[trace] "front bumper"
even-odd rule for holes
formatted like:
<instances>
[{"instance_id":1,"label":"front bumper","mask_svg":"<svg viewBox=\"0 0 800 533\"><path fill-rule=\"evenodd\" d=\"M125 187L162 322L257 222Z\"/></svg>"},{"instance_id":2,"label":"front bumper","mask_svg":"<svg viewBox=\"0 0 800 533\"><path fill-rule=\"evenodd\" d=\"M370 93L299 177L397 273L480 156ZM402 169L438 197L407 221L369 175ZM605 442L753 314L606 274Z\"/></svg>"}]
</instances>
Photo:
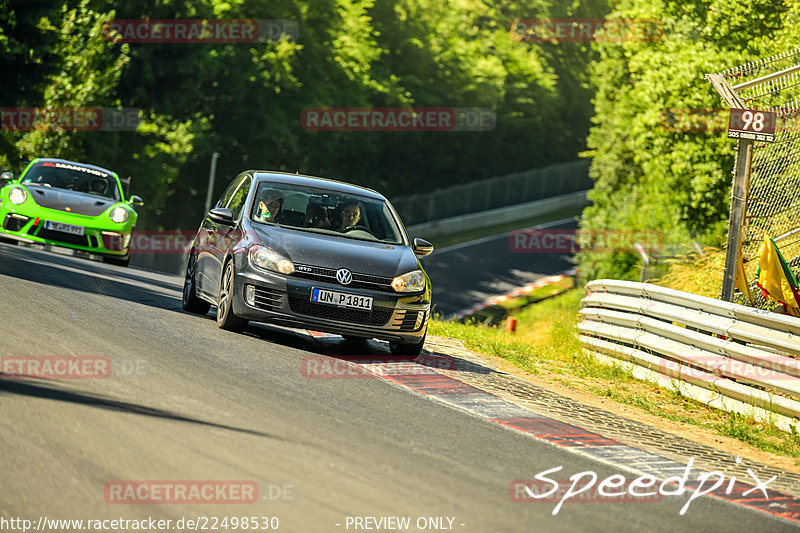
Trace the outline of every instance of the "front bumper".
<instances>
[{"instance_id":1,"label":"front bumper","mask_svg":"<svg viewBox=\"0 0 800 533\"><path fill-rule=\"evenodd\" d=\"M127 223L115 227L99 225L97 217L78 215L66 215L58 211L41 209L36 213L30 213L23 210L0 208L0 236L24 242L66 247L95 254L117 257L127 257L130 253L130 242L132 229ZM84 227L84 234L80 235L45 229L45 220Z\"/></svg>"},{"instance_id":2,"label":"front bumper","mask_svg":"<svg viewBox=\"0 0 800 533\"><path fill-rule=\"evenodd\" d=\"M408 343L416 343L424 337L430 313L430 289L421 294L405 295L386 291L346 287L338 284L257 270L249 265L246 258L235 267L233 310L236 315L249 320L332 333ZM311 290L316 287L373 298L372 311L357 310L310 301ZM245 300L245 289L248 285L253 286L254 298L251 304Z\"/></svg>"}]
</instances>

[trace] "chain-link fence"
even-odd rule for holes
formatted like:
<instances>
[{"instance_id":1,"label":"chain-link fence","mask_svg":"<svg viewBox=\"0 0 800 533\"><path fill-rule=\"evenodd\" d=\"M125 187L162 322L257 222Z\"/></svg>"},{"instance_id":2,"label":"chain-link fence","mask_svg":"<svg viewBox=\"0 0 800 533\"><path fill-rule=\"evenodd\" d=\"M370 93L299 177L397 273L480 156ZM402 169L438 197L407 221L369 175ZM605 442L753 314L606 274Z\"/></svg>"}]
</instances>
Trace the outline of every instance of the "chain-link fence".
<instances>
[{"instance_id":1,"label":"chain-link fence","mask_svg":"<svg viewBox=\"0 0 800 533\"><path fill-rule=\"evenodd\" d=\"M746 84L736 91L748 108L776 112L777 118L774 143L755 142L753 148L749 188L745 197L746 213L742 230L742 254L746 274L757 307L763 307L767 304L755 284L756 271L760 252L765 237L771 236L797 275L800 264L800 71L796 70L800 63L800 49L791 51L728 70L722 74L733 88Z\"/></svg>"},{"instance_id":2,"label":"chain-link fence","mask_svg":"<svg viewBox=\"0 0 800 533\"><path fill-rule=\"evenodd\" d=\"M580 160L573 162L560 164L513 174L491 178L429 192L394 198L392 202L406 226L528 202L574 192L591 189L593 183L589 176L589 160Z\"/></svg>"}]
</instances>

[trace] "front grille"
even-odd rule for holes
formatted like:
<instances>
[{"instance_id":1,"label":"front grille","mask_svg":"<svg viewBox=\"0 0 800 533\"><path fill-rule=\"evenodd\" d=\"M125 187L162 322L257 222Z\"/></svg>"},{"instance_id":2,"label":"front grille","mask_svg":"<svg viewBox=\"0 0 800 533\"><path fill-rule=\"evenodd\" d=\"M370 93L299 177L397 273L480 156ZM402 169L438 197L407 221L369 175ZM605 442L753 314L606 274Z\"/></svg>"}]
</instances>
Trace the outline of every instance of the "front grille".
<instances>
[{"instance_id":1,"label":"front grille","mask_svg":"<svg viewBox=\"0 0 800 533\"><path fill-rule=\"evenodd\" d=\"M3 228L9 231L21 231L23 227L27 224L30 219L27 217L18 218L22 215L14 216L8 214L5 219L3 223Z\"/></svg>"},{"instance_id":2,"label":"front grille","mask_svg":"<svg viewBox=\"0 0 800 533\"><path fill-rule=\"evenodd\" d=\"M353 281L361 282L374 285L380 285L385 286L391 289L391 283L393 278L388 278L357 273L353 273Z\"/></svg>"},{"instance_id":3,"label":"front grille","mask_svg":"<svg viewBox=\"0 0 800 533\"><path fill-rule=\"evenodd\" d=\"M294 313L328 319L343 322L381 326L385 325L390 319L394 309L384 308L375 308L371 311L350 309L313 303L301 297L291 296L289 298L290 309Z\"/></svg>"},{"instance_id":4,"label":"front grille","mask_svg":"<svg viewBox=\"0 0 800 533\"><path fill-rule=\"evenodd\" d=\"M42 226L36 236L40 238L71 244L84 246L88 245L87 237L84 235L76 235L68 233L46 229Z\"/></svg>"},{"instance_id":5,"label":"front grille","mask_svg":"<svg viewBox=\"0 0 800 533\"><path fill-rule=\"evenodd\" d=\"M269 311L279 311L282 306L282 296L280 292L265 288L255 287L254 296L254 302L255 306L261 309Z\"/></svg>"},{"instance_id":6,"label":"front grille","mask_svg":"<svg viewBox=\"0 0 800 533\"><path fill-rule=\"evenodd\" d=\"M352 282L346 287L359 288L363 288L391 292L395 292L391 286L392 278L383 277L360 273L352 272ZM301 264L295 264L295 276L304 278L320 280L333 283L337 283L336 276L337 269Z\"/></svg>"},{"instance_id":7,"label":"front grille","mask_svg":"<svg viewBox=\"0 0 800 533\"><path fill-rule=\"evenodd\" d=\"M321 278L335 278L335 274L336 270L327 268L308 265L300 264L295 264L295 269L297 273L304 275L304 277L313 277L317 276Z\"/></svg>"}]
</instances>

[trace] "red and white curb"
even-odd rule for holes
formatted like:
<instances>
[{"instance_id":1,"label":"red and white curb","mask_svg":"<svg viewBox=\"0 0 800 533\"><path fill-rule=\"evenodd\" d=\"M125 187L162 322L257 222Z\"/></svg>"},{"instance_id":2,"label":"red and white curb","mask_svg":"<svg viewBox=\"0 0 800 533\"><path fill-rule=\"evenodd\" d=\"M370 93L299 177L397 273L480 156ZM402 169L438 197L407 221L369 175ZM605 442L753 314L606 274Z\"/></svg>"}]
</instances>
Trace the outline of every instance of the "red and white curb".
<instances>
[{"instance_id":1,"label":"red and white curb","mask_svg":"<svg viewBox=\"0 0 800 533\"><path fill-rule=\"evenodd\" d=\"M624 470L653 477L662 482L691 470L697 478L684 483L688 493L700 492L691 496L689 501L703 495L717 498L794 522L800 523L800 499L773 489L768 490L761 485L756 486L749 480L739 479L709 488L705 484L703 475L713 476L722 472L710 472L693 466L694 459L684 463L642 450L578 426L536 413L483 390L436 371L426 364L424 372L409 370L409 361L393 363L389 357L386 362L362 364L379 378L417 393L479 416L508 429L526 434L530 437ZM404 367L390 368L401 363Z\"/></svg>"},{"instance_id":2,"label":"red and white curb","mask_svg":"<svg viewBox=\"0 0 800 533\"><path fill-rule=\"evenodd\" d=\"M764 481L763 485L756 486L747 479L731 478L731 482L707 487L706 477L724 474L693 467L694 458L685 463L643 450L579 426L543 415L443 373L437 369L456 370L464 361L453 356L424 353L416 358L398 358L384 354L344 357L320 355L316 357L344 362L348 365L357 365L362 369L356 372L348 371L338 376L344 378L372 376L457 409L469 412L509 430L519 432L535 439L625 471L652 477L661 482L691 471L695 479L685 479L688 502L704 495L717 498L800 524L800 498L765 487L772 479ZM324 339L338 336L312 331L308 333L325 345ZM519 480L509 480L509 497L516 502L511 490ZM335 365L328 365L335 371ZM683 491L674 496L684 495Z\"/></svg>"},{"instance_id":3,"label":"red and white curb","mask_svg":"<svg viewBox=\"0 0 800 533\"><path fill-rule=\"evenodd\" d=\"M491 306L496 305L507 300L529 293L535 290L558 282L568 277L574 277L577 273L577 266L560 273L542 278L536 281L521 287L517 288L510 292L505 294L491 297L482 302L452 314L449 318L454 318L458 320Z\"/></svg>"}]
</instances>

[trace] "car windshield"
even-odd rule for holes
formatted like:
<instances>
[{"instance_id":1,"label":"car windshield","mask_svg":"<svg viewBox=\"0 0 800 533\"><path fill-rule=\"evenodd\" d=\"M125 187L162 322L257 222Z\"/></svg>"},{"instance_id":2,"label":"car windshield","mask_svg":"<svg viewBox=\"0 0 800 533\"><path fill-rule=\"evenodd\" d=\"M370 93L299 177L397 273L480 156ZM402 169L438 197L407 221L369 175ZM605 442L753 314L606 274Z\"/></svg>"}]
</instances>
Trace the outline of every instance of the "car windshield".
<instances>
[{"instance_id":1,"label":"car windshield","mask_svg":"<svg viewBox=\"0 0 800 533\"><path fill-rule=\"evenodd\" d=\"M74 164L54 162L35 163L22 177L21 183L69 190L91 194L112 199L116 201L120 201L120 192L115 178L107 172Z\"/></svg>"},{"instance_id":2,"label":"car windshield","mask_svg":"<svg viewBox=\"0 0 800 533\"><path fill-rule=\"evenodd\" d=\"M250 215L253 221L312 232L339 236L354 239L396 244L402 244L402 233L396 222L388 203L383 200L311 187L290 184L262 181L258 186Z\"/></svg>"}]
</instances>

